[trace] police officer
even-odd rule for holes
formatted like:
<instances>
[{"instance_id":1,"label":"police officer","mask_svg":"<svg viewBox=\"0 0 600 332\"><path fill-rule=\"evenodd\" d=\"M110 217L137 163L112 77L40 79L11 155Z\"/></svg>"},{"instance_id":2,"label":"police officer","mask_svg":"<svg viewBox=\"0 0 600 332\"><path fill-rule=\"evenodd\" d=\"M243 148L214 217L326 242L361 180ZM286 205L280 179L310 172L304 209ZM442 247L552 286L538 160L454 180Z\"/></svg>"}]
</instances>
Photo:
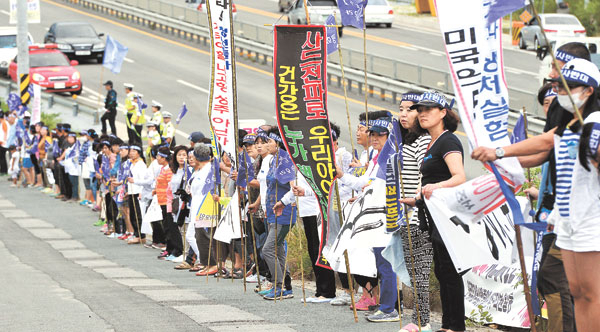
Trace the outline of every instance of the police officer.
<instances>
[{"instance_id":1,"label":"police officer","mask_svg":"<svg viewBox=\"0 0 600 332\"><path fill-rule=\"evenodd\" d=\"M117 94L113 87L113 82L109 80L104 83L107 93L104 106L106 112L101 116L102 124L102 128L101 130L103 135L107 135L107 130L106 121L108 120L111 130L112 135L117 135L116 130L115 122L117 111Z\"/></svg>"},{"instance_id":2,"label":"police officer","mask_svg":"<svg viewBox=\"0 0 600 332\"><path fill-rule=\"evenodd\" d=\"M135 137L134 136L134 141L140 144L142 143L141 136L144 124L146 123L145 117L146 105L142 101L143 94L139 93L134 93L133 102L133 113L130 119L133 129Z\"/></svg>"},{"instance_id":3,"label":"police officer","mask_svg":"<svg viewBox=\"0 0 600 332\"><path fill-rule=\"evenodd\" d=\"M163 113L162 111L163 124L164 122L161 134L164 142L168 143L171 148L176 146L175 137L175 127L171 121L172 115L170 112L164 111Z\"/></svg>"},{"instance_id":4,"label":"police officer","mask_svg":"<svg viewBox=\"0 0 600 332\"><path fill-rule=\"evenodd\" d=\"M157 129L161 134L164 126L163 121L163 116L161 112L162 104L155 100L152 100L152 116L150 121L151 121L157 124Z\"/></svg>"}]
</instances>

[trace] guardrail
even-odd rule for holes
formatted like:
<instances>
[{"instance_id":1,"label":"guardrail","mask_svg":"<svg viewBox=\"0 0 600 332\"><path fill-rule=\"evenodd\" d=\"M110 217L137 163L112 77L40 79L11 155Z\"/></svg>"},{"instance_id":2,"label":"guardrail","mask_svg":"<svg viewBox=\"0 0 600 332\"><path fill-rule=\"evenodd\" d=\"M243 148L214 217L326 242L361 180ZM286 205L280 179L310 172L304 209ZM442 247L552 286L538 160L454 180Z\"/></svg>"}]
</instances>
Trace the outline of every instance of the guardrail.
<instances>
[{"instance_id":1,"label":"guardrail","mask_svg":"<svg viewBox=\"0 0 600 332\"><path fill-rule=\"evenodd\" d=\"M363 53L348 49L342 49L346 83L349 90L364 93L397 103L401 94L409 90L424 91L428 89L439 90L453 97L454 93L448 72L429 67L374 55L367 55L367 67L368 87L364 87ZM210 40L206 14L195 9L183 7L158 0L63 0L63 2L74 4L137 24L193 42L208 46ZM236 36L236 50L238 54L254 61L267 64L273 61L273 36L270 28L242 22L234 21L234 29ZM509 89L512 105L518 105L518 109L525 105L530 115L531 132L540 132L544 122L534 117L541 115L536 95L521 91ZM342 85L342 76L337 54L331 54L328 63L328 82ZM525 97L514 100L517 94ZM511 114L511 118L516 118L517 114Z\"/></svg>"}]
</instances>

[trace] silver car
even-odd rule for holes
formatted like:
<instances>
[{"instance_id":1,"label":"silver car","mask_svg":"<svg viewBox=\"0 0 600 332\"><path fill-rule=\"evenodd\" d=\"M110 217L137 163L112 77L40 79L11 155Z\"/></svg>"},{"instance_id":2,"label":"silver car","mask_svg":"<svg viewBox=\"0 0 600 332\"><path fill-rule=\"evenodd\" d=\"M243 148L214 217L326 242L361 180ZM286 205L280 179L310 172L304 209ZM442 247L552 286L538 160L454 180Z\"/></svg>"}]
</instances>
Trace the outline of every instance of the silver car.
<instances>
[{"instance_id":1,"label":"silver car","mask_svg":"<svg viewBox=\"0 0 600 332\"><path fill-rule=\"evenodd\" d=\"M570 14L539 14L544 31L550 43L554 42L559 37L586 37L586 30L576 17ZM547 46L546 40L544 38L538 21L534 18L521 29L519 36L519 48L525 49L532 44L535 51L541 46Z\"/></svg>"},{"instance_id":2,"label":"silver car","mask_svg":"<svg viewBox=\"0 0 600 332\"><path fill-rule=\"evenodd\" d=\"M341 19L336 0L311 0L308 8L311 24L320 25L324 25L327 19L330 15L334 14L337 22L341 25ZM298 0L288 13L288 24L307 24L306 15L304 5L304 1ZM339 29L339 35L342 36L343 32L342 26Z\"/></svg>"}]
</instances>

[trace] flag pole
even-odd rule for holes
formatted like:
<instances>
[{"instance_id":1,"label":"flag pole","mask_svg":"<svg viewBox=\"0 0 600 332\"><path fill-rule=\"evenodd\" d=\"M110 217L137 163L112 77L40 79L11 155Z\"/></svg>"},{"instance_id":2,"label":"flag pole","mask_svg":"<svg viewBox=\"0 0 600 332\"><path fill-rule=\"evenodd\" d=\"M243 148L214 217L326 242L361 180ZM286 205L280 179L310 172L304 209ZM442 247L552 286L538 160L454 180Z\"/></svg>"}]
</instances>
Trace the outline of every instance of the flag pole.
<instances>
[{"instance_id":1,"label":"flag pole","mask_svg":"<svg viewBox=\"0 0 600 332\"><path fill-rule=\"evenodd\" d=\"M364 88L365 110L366 122L367 132L369 128L368 107L368 86L367 63L367 48L366 27L367 29L366 22L366 16L363 11L363 51L364 73Z\"/></svg>"},{"instance_id":2,"label":"flag pole","mask_svg":"<svg viewBox=\"0 0 600 332\"><path fill-rule=\"evenodd\" d=\"M275 242L274 246L275 250L275 265L276 267L274 273L274 283L273 287L274 293L274 303L276 303L277 299L276 293L277 287L277 267L279 263L278 262L279 258L278 257L278 234L277 217L277 213L273 211L275 219ZM278 146L275 165L275 169L277 169L279 163L279 159L280 149ZM279 186L275 185L275 198L279 197L278 196L278 187ZM277 181L277 179L274 180Z\"/></svg>"},{"instance_id":3,"label":"flag pole","mask_svg":"<svg viewBox=\"0 0 600 332\"><path fill-rule=\"evenodd\" d=\"M260 276L257 251L256 243L256 239L254 227L254 222L253 213L249 212L248 215L249 215L252 237L253 249L256 272L259 291L262 291ZM249 178L248 174L249 168L247 163L246 154L247 153L244 149L245 156L244 157L244 162L246 165L246 187L249 187ZM248 189L248 205L250 202L249 189Z\"/></svg>"},{"instance_id":4,"label":"flag pole","mask_svg":"<svg viewBox=\"0 0 600 332\"><path fill-rule=\"evenodd\" d=\"M528 121L525 107L523 107L522 110L522 114L524 122L525 139L528 139ZM527 176L528 182L531 186L531 169L528 167L526 168L527 172ZM531 206L531 209L533 209L533 200L530 195L527 195Z\"/></svg>"},{"instance_id":5,"label":"flag pole","mask_svg":"<svg viewBox=\"0 0 600 332\"><path fill-rule=\"evenodd\" d=\"M308 10L307 4L307 0L303 0L305 12L307 25L310 25L311 24L310 20L310 16Z\"/></svg>"},{"instance_id":6,"label":"flag pole","mask_svg":"<svg viewBox=\"0 0 600 332\"><path fill-rule=\"evenodd\" d=\"M337 20L334 13L333 17L336 31L337 35L338 45L338 52L340 61L339 62L341 70L342 78L342 83L344 95L345 106L348 124L350 140L352 151L353 158L356 149L352 135L351 123L349 110L349 106L347 92L347 83L345 78L345 74L343 61L343 57L341 47L341 39L339 36L339 30Z\"/></svg>"},{"instance_id":7,"label":"flag pole","mask_svg":"<svg viewBox=\"0 0 600 332\"><path fill-rule=\"evenodd\" d=\"M302 240L302 236L301 231L298 236L299 244L299 249L301 254L300 259L301 274L302 290L303 302L305 308L306 306L306 296L305 287L304 270L302 252L303 254ZM299 207L298 198L296 195L296 202L297 210L296 208L297 218L297 224L300 217L299 212ZM297 173L298 171L296 167L296 169L296 180L297 178Z\"/></svg>"},{"instance_id":8,"label":"flag pole","mask_svg":"<svg viewBox=\"0 0 600 332\"><path fill-rule=\"evenodd\" d=\"M355 323L358 323L358 318L355 301L353 280L350 268L348 253L347 248L344 252L344 257L349 288L350 292L351 302L354 318ZM343 227L343 221L344 221L341 209L342 209L340 197L339 192L339 185L336 179L335 184L336 204L335 208L337 209L339 221L340 223L340 227Z\"/></svg>"}]
</instances>

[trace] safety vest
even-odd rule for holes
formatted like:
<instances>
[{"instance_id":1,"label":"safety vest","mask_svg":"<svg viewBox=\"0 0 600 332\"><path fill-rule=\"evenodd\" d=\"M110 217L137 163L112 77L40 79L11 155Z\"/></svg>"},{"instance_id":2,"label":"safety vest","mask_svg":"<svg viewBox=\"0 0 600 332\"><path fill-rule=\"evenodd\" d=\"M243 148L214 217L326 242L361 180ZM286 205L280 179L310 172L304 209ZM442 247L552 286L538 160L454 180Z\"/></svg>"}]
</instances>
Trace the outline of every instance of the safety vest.
<instances>
[{"instance_id":1,"label":"safety vest","mask_svg":"<svg viewBox=\"0 0 600 332\"><path fill-rule=\"evenodd\" d=\"M172 122L169 122L164 124L164 127L161 133L164 138L173 138L175 134L175 128Z\"/></svg>"},{"instance_id":2,"label":"safety vest","mask_svg":"<svg viewBox=\"0 0 600 332\"><path fill-rule=\"evenodd\" d=\"M163 131L164 126L164 122L162 114L160 111L156 111L158 112L154 112L152 118L151 117L151 122L158 124L158 128L157 129L159 133L162 133Z\"/></svg>"},{"instance_id":3,"label":"safety vest","mask_svg":"<svg viewBox=\"0 0 600 332\"><path fill-rule=\"evenodd\" d=\"M138 106L133 104L135 104L133 100L134 96L134 92L128 92L125 99L125 106L126 114L132 114L136 111L131 107L136 107Z\"/></svg>"}]
</instances>

